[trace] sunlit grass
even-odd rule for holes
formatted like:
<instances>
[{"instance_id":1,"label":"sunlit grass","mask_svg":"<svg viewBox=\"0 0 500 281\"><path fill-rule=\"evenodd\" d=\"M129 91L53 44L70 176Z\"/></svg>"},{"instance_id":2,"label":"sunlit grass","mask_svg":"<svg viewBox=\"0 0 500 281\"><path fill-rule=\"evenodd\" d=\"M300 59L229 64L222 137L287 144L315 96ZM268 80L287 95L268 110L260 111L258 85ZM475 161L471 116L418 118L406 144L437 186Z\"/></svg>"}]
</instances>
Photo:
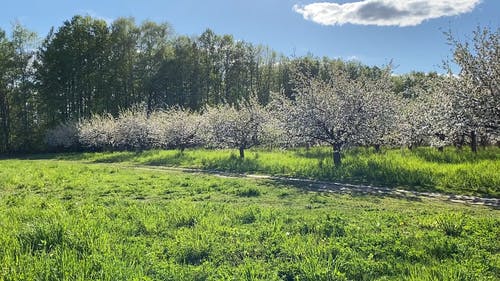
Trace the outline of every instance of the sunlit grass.
<instances>
[{"instance_id":1,"label":"sunlit grass","mask_svg":"<svg viewBox=\"0 0 500 281\"><path fill-rule=\"evenodd\" d=\"M387 197L357 196L310 192L278 181L223 177L167 171L148 171L101 163L89 163L47 160L0 160L0 280L376 280L494 280L500 275L500 218L498 210L428 200L412 201ZM174 152L147 152L143 154L130 154L132 162L145 163L158 155L164 156ZM105 158L112 154L91 154L83 157L93 161ZM265 152L259 151L252 159L269 159ZM207 156L207 151L192 151ZM282 152L274 152L268 155L278 155ZM227 151L218 151L221 156ZM304 156L301 161L310 161Z\"/></svg>"},{"instance_id":2,"label":"sunlit grass","mask_svg":"<svg viewBox=\"0 0 500 281\"><path fill-rule=\"evenodd\" d=\"M386 150L379 154L370 149L359 148L346 151L343 155L343 164L341 168L334 168L331 156L331 149L327 147L315 147L310 149L276 150L253 149L247 152L245 159L240 159L234 150L207 150L203 149L187 150L182 153L175 150L154 150L142 152L117 152L59 155L57 159L82 160L103 163L125 163L207 169L245 173L257 173L356 183L372 184L385 186L406 188L416 190L500 197L500 149L493 147L481 150L476 155L467 149L459 150L450 147L441 152L431 148L420 148L412 150L404 150L398 149Z\"/></svg>"}]
</instances>

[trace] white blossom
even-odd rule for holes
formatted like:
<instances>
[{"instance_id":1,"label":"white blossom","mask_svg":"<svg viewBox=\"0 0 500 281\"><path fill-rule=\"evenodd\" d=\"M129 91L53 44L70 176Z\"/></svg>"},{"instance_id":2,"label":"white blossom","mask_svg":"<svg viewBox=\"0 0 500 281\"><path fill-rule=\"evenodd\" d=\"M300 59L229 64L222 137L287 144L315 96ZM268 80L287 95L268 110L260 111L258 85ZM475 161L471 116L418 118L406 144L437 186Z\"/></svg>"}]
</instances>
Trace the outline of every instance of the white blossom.
<instances>
[{"instance_id":1,"label":"white blossom","mask_svg":"<svg viewBox=\"0 0 500 281\"><path fill-rule=\"evenodd\" d=\"M76 122L66 122L68 123L63 123L53 128L48 130L45 137L45 143L51 148L62 148L66 149L71 148L77 146L78 142L78 130Z\"/></svg>"},{"instance_id":2,"label":"white blossom","mask_svg":"<svg viewBox=\"0 0 500 281\"><path fill-rule=\"evenodd\" d=\"M201 130L203 126L203 120L199 114L194 112L177 107L173 107L163 111L156 111L151 114L149 122L152 136L155 146L161 148L177 148L183 150L186 148L191 147L198 146L202 144Z\"/></svg>"},{"instance_id":3,"label":"white blossom","mask_svg":"<svg viewBox=\"0 0 500 281\"><path fill-rule=\"evenodd\" d=\"M237 106L233 106L226 104L213 107L208 107L203 116L207 121L205 129L205 137L211 146L220 147L235 148L239 149L240 157L244 158L244 150L252 147L261 143L264 135L264 124L266 117L264 108L260 105L255 97L251 97L249 101L243 102Z\"/></svg>"}]
</instances>

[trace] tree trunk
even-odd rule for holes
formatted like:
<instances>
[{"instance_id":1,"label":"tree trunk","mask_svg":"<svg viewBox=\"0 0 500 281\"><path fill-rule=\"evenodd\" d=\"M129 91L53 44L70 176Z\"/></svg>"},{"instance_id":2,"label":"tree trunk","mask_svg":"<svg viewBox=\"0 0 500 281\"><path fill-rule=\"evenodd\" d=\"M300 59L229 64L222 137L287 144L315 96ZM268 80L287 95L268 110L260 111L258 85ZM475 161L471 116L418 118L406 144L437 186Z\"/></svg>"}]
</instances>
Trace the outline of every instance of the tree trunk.
<instances>
[{"instance_id":1,"label":"tree trunk","mask_svg":"<svg viewBox=\"0 0 500 281\"><path fill-rule=\"evenodd\" d=\"M1 152L10 153L10 145L9 140L10 142L10 135L9 112L8 103L7 105L5 100L5 104L3 104L2 113L1 118L2 116L2 123L1 125L3 133L2 136L2 140L0 144L0 152Z\"/></svg>"},{"instance_id":2,"label":"tree trunk","mask_svg":"<svg viewBox=\"0 0 500 281\"><path fill-rule=\"evenodd\" d=\"M340 154L341 145L339 144L334 144L333 147L333 156L334 166L338 168L339 167L341 166L341 152Z\"/></svg>"},{"instance_id":3,"label":"tree trunk","mask_svg":"<svg viewBox=\"0 0 500 281\"><path fill-rule=\"evenodd\" d=\"M471 139L471 151L475 153L477 153L477 145L478 147L477 139L477 135L476 131L472 130L474 131L471 131L470 135Z\"/></svg>"},{"instance_id":4,"label":"tree trunk","mask_svg":"<svg viewBox=\"0 0 500 281\"><path fill-rule=\"evenodd\" d=\"M445 141L446 137L444 134L436 134L436 135L439 139L441 141ZM437 148L439 152L443 152L444 150L444 146L440 146Z\"/></svg>"},{"instance_id":5,"label":"tree trunk","mask_svg":"<svg viewBox=\"0 0 500 281\"><path fill-rule=\"evenodd\" d=\"M456 142L455 145L457 148L457 149L461 150L465 142L465 138L466 138L464 133L462 134L458 137Z\"/></svg>"},{"instance_id":6,"label":"tree trunk","mask_svg":"<svg viewBox=\"0 0 500 281\"><path fill-rule=\"evenodd\" d=\"M245 148L241 147L239 149L240 158L243 159L244 157L244 149Z\"/></svg>"},{"instance_id":7,"label":"tree trunk","mask_svg":"<svg viewBox=\"0 0 500 281\"><path fill-rule=\"evenodd\" d=\"M488 138L486 135L481 135L480 140L479 142L482 148L485 149L487 148L485 147L487 147L489 143Z\"/></svg>"}]
</instances>

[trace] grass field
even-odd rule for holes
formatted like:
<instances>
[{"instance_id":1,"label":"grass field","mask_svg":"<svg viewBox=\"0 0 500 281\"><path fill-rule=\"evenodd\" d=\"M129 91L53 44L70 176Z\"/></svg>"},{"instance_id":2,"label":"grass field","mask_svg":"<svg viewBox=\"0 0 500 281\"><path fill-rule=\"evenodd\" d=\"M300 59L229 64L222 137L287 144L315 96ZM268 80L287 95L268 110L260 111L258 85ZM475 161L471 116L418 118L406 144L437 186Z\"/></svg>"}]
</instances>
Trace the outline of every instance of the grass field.
<instances>
[{"instance_id":1,"label":"grass field","mask_svg":"<svg viewBox=\"0 0 500 281\"><path fill-rule=\"evenodd\" d=\"M226 178L202 174L165 171L150 171L103 163L83 163L88 162L126 162L238 170L255 165L250 171L303 176L324 176L311 173L315 170L306 168L309 162L319 166L318 157L307 156L324 153L322 149L294 152L302 157L293 157L283 152L264 153L259 151L250 153L247 160L241 161L222 152L194 151L180 155L176 152L113 153L74 155L59 155L47 160L0 160L0 280L500 280L500 210L441 202L428 199L410 200L382 197L332 194L314 192L278 181L241 178ZM459 161L462 168L475 167L477 162L445 159L452 167L454 161ZM476 160L480 163L499 163L496 158ZM348 168L350 160L348 155L344 161ZM206 158L196 158L198 153ZM413 155L409 159L421 159Z\"/></svg>"},{"instance_id":2,"label":"grass field","mask_svg":"<svg viewBox=\"0 0 500 281\"><path fill-rule=\"evenodd\" d=\"M173 150L154 150L137 153L133 152L116 152L52 155L47 156L51 158L106 163L125 163L196 168L247 173L260 173L273 175L288 176L356 183L371 184L415 190L494 197L500 197L500 148L492 147L480 150L476 155L466 149L459 151L451 147L442 152L432 148L420 148L412 150L388 150L378 154L369 149L353 149L344 153L343 166L339 169L335 169L332 162L331 149L327 147L316 147L311 149L277 150L250 150L244 160L240 159L234 150L188 150L183 153Z\"/></svg>"}]
</instances>

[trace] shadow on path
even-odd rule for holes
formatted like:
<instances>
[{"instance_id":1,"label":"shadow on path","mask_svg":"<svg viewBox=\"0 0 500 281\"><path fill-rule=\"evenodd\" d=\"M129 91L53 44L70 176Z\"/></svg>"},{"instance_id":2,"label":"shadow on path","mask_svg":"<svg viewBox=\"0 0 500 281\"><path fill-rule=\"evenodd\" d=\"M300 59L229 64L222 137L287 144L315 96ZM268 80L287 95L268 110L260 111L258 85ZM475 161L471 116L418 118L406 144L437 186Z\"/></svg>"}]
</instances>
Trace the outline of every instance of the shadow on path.
<instances>
[{"instance_id":1,"label":"shadow on path","mask_svg":"<svg viewBox=\"0 0 500 281\"><path fill-rule=\"evenodd\" d=\"M497 209L500 209L500 198L487 198L463 195L447 194L431 192L423 192L372 186L323 181L299 178L284 177L265 175L248 174L225 172L214 170L207 170L187 168L180 168L160 166L124 165L118 165L125 168L155 171L175 171L189 173L209 174L221 177L232 178L242 178L261 179L273 181L280 184L292 185L298 188L321 192L327 192L343 194L362 195L366 195L397 198L412 201L421 201L421 198L429 198L444 201L472 205L481 205Z\"/></svg>"}]
</instances>

